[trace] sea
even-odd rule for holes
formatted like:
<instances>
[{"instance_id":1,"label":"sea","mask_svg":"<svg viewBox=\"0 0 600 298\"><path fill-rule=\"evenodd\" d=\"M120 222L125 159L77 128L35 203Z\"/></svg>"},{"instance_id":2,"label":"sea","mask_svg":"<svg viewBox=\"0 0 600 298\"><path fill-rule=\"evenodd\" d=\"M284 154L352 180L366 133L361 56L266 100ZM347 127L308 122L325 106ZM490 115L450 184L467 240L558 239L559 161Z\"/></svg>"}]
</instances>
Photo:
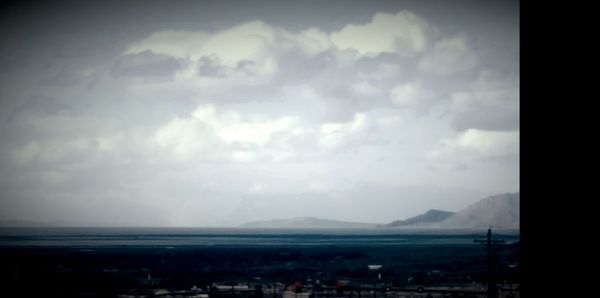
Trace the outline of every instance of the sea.
<instances>
[{"instance_id":1,"label":"sea","mask_svg":"<svg viewBox=\"0 0 600 298\"><path fill-rule=\"evenodd\" d=\"M430 230L424 229L283 229L215 228L124 228L90 227L53 227L47 228L37 227L33 228L25 227L2 227L0 231L0 246L7 247L93 247L97 246L108 247L162 246L166 247L189 246L300 246L330 246L351 247L355 246L386 247L413 245L480 245L473 240L485 240L487 229ZM519 230L498 230L492 231L494 240L502 240L507 244L519 242Z\"/></svg>"}]
</instances>

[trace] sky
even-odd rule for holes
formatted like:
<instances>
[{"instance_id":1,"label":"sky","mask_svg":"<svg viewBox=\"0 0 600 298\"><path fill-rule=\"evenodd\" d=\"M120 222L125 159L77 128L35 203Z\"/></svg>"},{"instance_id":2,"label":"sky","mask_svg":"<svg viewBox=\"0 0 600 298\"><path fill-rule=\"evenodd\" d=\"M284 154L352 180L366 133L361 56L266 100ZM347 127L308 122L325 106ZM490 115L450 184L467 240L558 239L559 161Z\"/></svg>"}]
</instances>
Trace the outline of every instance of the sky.
<instances>
[{"instance_id":1,"label":"sky","mask_svg":"<svg viewBox=\"0 0 600 298\"><path fill-rule=\"evenodd\" d=\"M64 225L105 226L228 227L250 221L307 216L358 222L383 223L414 216L433 208L455 212L489 195L519 191L519 3L515 1L50 1L2 4L0 26L0 221L32 221Z\"/></svg>"}]
</instances>

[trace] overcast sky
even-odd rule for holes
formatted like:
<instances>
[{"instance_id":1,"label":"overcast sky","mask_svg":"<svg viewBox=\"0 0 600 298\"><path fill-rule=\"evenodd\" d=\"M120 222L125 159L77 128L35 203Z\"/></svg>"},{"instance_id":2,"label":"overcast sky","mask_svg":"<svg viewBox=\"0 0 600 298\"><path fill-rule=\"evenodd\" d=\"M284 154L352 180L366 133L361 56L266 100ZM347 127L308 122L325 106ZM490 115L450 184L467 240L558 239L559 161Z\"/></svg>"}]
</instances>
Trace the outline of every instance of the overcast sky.
<instances>
[{"instance_id":1,"label":"overcast sky","mask_svg":"<svg viewBox=\"0 0 600 298\"><path fill-rule=\"evenodd\" d=\"M455 212L488 195L519 191L519 13L517 1L110 1L81 2L54 1L40 4L6 4L0 15L0 219L51 222L79 225L158 226L232 226L254 220L308 216L353 221L383 223L412 216L433 208Z\"/></svg>"}]
</instances>

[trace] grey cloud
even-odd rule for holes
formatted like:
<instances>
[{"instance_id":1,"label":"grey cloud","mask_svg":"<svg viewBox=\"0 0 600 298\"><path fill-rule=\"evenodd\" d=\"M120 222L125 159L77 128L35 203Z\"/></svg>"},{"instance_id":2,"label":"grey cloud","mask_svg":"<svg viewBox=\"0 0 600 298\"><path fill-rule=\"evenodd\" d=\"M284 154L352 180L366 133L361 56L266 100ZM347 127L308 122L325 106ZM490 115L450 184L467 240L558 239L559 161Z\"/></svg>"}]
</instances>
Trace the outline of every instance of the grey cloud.
<instances>
[{"instance_id":1,"label":"grey cloud","mask_svg":"<svg viewBox=\"0 0 600 298\"><path fill-rule=\"evenodd\" d=\"M117 77L167 77L172 75L184 66L185 62L170 56L162 54L156 54L150 51L146 51L139 53L125 55L116 62L112 70L112 74Z\"/></svg>"},{"instance_id":2,"label":"grey cloud","mask_svg":"<svg viewBox=\"0 0 600 298\"><path fill-rule=\"evenodd\" d=\"M517 44L515 49L513 44L499 43L495 42L495 43L486 42L483 40L473 40L473 48L481 58L479 62L481 69L493 69L497 72L506 75L504 76L515 75L519 70L520 64L518 44L518 41L515 41Z\"/></svg>"},{"instance_id":3,"label":"grey cloud","mask_svg":"<svg viewBox=\"0 0 600 298\"><path fill-rule=\"evenodd\" d=\"M310 57L305 56L299 52L293 52L285 53L279 60L279 66L281 70L281 74L276 79L279 84L292 84L300 82L305 82L313 80L333 67L335 62L333 53L329 51L326 51Z\"/></svg>"},{"instance_id":4,"label":"grey cloud","mask_svg":"<svg viewBox=\"0 0 600 298\"><path fill-rule=\"evenodd\" d=\"M200 76L217 77L225 77L225 68L219 63L218 58L214 57L209 57L205 56L198 59L198 67L197 71Z\"/></svg>"},{"instance_id":5,"label":"grey cloud","mask_svg":"<svg viewBox=\"0 0 600 298\"><path fill-rule=\"evenodd\" d=\"M457 165L456 164L455 169L458 171L465 171L469 169L468 165L462 163Z\"/></svg>"},{"instance_id":6,"label":"grey cloud","mask_svg":"<svg viewBox=\"0 0 600 298\"><path fill-rule=\"evenodd\" d=\"M72 110L72 106L64 102L53 97L45 96L36 95L32 96L13 113L18 114L25 111L32 111L41 114L58 114L66 112ZM13 115L11 118L15 117Z\"/></svg>"},{"instance_id":7,"label":"grey cloud","mask_svg":"<svg viewBox=\"0 0 600 298\"><path fill-rule=\"evenodd\" d=\"M7 74L19 69L23 67L28 65L27 61L23 59L15 58L4 57L0 56L0 74Z\"/></svg>"},{"instance_id":8,"label":"grey cloud","mask_svg":"<svg viewBox=\"0 0 600 298\"><path fill-rule=\"evenodd\" d=\"M503 155L496 156L488 158L488 162L492 162L502 164L506 166L510 166L517 167L519 166L520 159L520 155L518 154L505 154Z\"/></svg>"},{"instance_id":9,"label":"grey cloud","mask_svg":"<svg viewBox=\"0 0 600 298\"><path fill-rule=\"evenodd\" d=\"M254 75L255 73L252 69L252 67L256 65L256 62L252 60L246 59L244 60L242 60L237 63L236 68L237 69L247 74L248 75Z\"/></svg>"},{"instance_id":10,"label":"grey cloud","mask_svg":"<svg viewBox=\"0 0 600 298\"><path fill-rule=\"evenodd\" d=\"M472 128L476 129L498 131L510 131L519 129L519 115L518 111L512 109L494 108L482 108L478 109L474 109L456 114L453 121L453 127L459 131L464 131Z\"/></svg>"},{"instance_id":11,"label":"grey cloud","mask_svg":"<svg viewBox=\"0 0 600 298\"><path fill-rule=\"evenodd\" d=\"M359 57L351 65L339 66L336 61L336 53L332 51L327 51L310 57L306 57L298 52L287 53L280 58L279 63L280 73L273 84L282 85L307 84L320 94L324 98L328 109L323 121L336 122L351 120L355 112L366 111L374 107L389 105L389 99L386 92L398 82L409 79L415 75L415 62L401 56L387 53L378 55L374 57ZM380 89L382 94L371 95L359 94L352 90L354 86L364 82L368 83ZM385 73L384 66L395 67L400 71L391 75Z\"/></svg>"},{"instance_id":12,"label":"grey cloud","mask_svg":"<svg viewBox=\"0 0 600 298\"><path fill-rule=\"evenodd\" d=\"M44 77L38 81L41 86L52 86L67 87L77 85L81 80L81 76L71 72L63 71L54 75Z\"/></svg>"},{"instance_id":13,"label":"grey cloud","mask_svg":"<svg viewBox=\"0 0 600 298\"><path fill-rule=\"evenodd\" d=\"M63 46L52 50L51 53L52 58L57 59L64 59L73 60L79 58L89 59L93 56L101 56L108 52L114 51L116 46L114 44L102 42L100 39L91 38L84 43L79 43L73 44L67 43Z\"/></svg>"}]
</instances>

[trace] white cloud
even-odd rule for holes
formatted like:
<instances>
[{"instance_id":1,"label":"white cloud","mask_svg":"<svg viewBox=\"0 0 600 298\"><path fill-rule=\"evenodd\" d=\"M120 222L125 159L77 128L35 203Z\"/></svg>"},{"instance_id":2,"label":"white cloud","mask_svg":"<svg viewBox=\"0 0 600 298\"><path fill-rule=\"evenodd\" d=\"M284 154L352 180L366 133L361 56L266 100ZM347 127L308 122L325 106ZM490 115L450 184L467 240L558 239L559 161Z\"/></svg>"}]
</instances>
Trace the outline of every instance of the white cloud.
<instances>
[{"instance_id":1,"label":"white cloud","mask_svg":"<svg viewBox=\"0 0 600 298\"><path fill-rule=\"evenodd\" d=\"M377 87L367 81L361 81L357 83L352 85L351 88L354 93L360 96L373 96L381 93L381 90Z\"/></svg>"},{"instance_id":2,"label":"white cloud","mask_svg":"<svg viewBox=\"0 0 600 298\"><path fill-rule=\"evenodd\" d=\"M519 154L519 131L487 131L474 129L470 129L452 138L441 139L432 150L427 153L427 157L434 160L452 161L459 162L470 160L487 159L498 157L517 155Z\"/></svg>"},{"instance_id":3,"label":"white cloud","mask_svg":"<svg viewBox=\"0 0 600 298\"><path fill-rule=\"evenodd\" d=\"M408 11L401 11L395 14L378 13L373 17L372 21L366 24L360 25L349 24L339 31L331 34L331 39L335 46L342 50L354 50L363 55L373 56L383 53L395 53L405 56L412 56L426 49L430 35L436 30L423 19Z\"/></svg>"},{"instance_id":4,"label":"white cloud","mask_svg":"<svg viewBox=\"0 0 600 298\"><path fill-rule=\"evenodd\" d=\"M290 44L289 45L293 50L293 46L298 48L309 57L326 51L332 49L333 45L328 34L320 29L312 27L295 34L282 30L280 31Z\"/></svg>"},{"instance_id":5,"label":"white cloud","mask_svg":"<svg viewBox=\"0 0 600 298\"><path fill-rule=\"evenodd\" d=\"M299 118L292 116L285 116L274 119L253 115L243 115L234 111L217 111L213 105L201 105L187 118L181 118L177 117L157 129L150 139L150 143L156 145L169 153L177 160L188 160L196 158L220 159L229 157L236 161L248 162L261 158L267 158L278 161L293 155L280 143L275 138L283 138L304 133L298 124Z\"/></svg>"},{"instance_id":6,"label":"white cloud","mask_svg":"<svg viewBox=\"0 0 600 298\"><path fill-rule=\"evenodd\" d=\"M227 76L239 77L250 76L270 76L276 73L278 68L277 61L271 52L274 45L276 34L275 28L260 21L254 21L241 24L228 29L214 32L164 31L155 33L143 40L131 44L125 52L127 54L141 53L147 51L184 59L190 59L193 63L185 70L179 73L180 77L192 77L197 76L197 67L201 58L207 58L215 62L217 66L222 67Z\"/></svg>"},{"instance_id":7,"label":"white cloud","mask_svg":"<svg viewBox=\"0 0 600 298\"><path fill-rule=\"evenodd\" d=\"M201 57L208 56L215 56L222 60L224 64L233 67L239 62L245 60L257 60L266 54L266 48L275 41L275 32L274 28L260 21L254 21L241 24L221 31L214 32L168 31L163 31L157 32L142 40L131 44L125 52L127 54L131 54L143 52L148 50L159 54L164 54L175 57L196 60Z\"/></svg>"},{"instance_id":8,"label":"white cloud","mask_svg":"<svg viewBox=\"0 0 600 298\"><path fill-rule=\"evenodd\" d=\"M160 147L169 151L174 155L176 159L187 159L192 157L202 149L208 148L212 137L207 130L203 127L203 123L195 118L183 119L177 117L159 128L152 137L152 141Z\"/></svg>"},{"instance_id":9,"label":"white cloud","mask_svg":"<svg viewBox=\"0 0 600 298\"><path fill-rule=\"evenodd\" d=\"M421 72L439 75L448 75L474 68L478 62L478 56L470 47L465 36L459 36L447 37L437 42L432 49L425 53L421 58L418 64L418 68Z\"/></svg>"},{"instance_id":10,"label":"white cloud","mask_svg":"<svg viewBox=\"0 0 600 298\"><path fill-rule=\"evenodd\" d=\"M206 56L215 55L224 61L227 66L234 66L239 62L245 60L259 60L269 53L267 48L275 41L275 33L274 28L260 21L253 21L236 26L230 29L224 30L210 36L200 51L193 56L194 58L202 56Z\"/></svg>"},{"instance_id":11,"label":"white cloud","mask_svg":"<svg viewBox=\"0 0 600 298\"><path fill-rule=\"evenodd\" d=\"M331 150L340 148L349 143L355 141L360 140L366 137L364 133L365 133L369 125L368 117L362 113L356 113L351 121L343 123L326 123L320 126L320 130L319 145L323 148Z\"/></svg>"},{"instance_id":12,"label":"white cloud","mask_svg":"<svg viewBox=\"0 0 600 298\"><path fill-rule=\"evenodd\" d=\"M390 93L390 97L393 104L398 107L405 108L416 108L428 104L433 98L433 93L422 86L421 82L410 82L408 83L400 84L391 89Z\"/></svg>"},{"instance_id":13,"label":"white cloud","mask_svg":"<svg viewBox=\"0 0 600 298\"><path fill-rule=\"evenodd\" d=\"M269 142L273 134L280 132L287 132L297 123L297 118L293 117L283 117L273 120L255 119L257 120L244 121L240 119L240 115L236 113L223 115L221 119L224 123L220 122L214 126L218 136L227 143L239 142L246 143L250 143L262 146Z\"/></svg>"},{"instance_id":14,"label":"white cloud","mask_svg":"<svg viewBox=\"0 0 600 298\"><path fill-rule=\"evenodd\" d=\"M170 82L144 82L140 86L133 84L126 86L135 93L180 92L184 89L205 94L215 95L225 92L235 86L250 86L267 85L279 75L291 70L281 68L291 64L280 60L303 55L310 57L327 52L325 60L330 59L330 64L324 66L320 65L319 70L343 69L354 66L363 55L370 56L386 53L394 53L403 56L414 56L426 50L430 39L438 31L423 19L408 11L401 11L395 14L383 13L376 13L369 23L361 25L349 24L339 31L329 34L316 27L294 32L267 24L261 21L253 21L216 31L163 31L154 33L142 40L131 43L124 53L126 57L151 53L172 62L160 64L162 73L175 70ZM354 92L360 96L373 96L379 94L377 81L390 79L398 74L400 68L396 63L382 62L372 71L358 73L358 84L352 87ZM141 74L149 73L144 67ZM177 61L180 68L173 68ZM171 61L164 57L172 57Z\"/></svg>"}]
</instances>

